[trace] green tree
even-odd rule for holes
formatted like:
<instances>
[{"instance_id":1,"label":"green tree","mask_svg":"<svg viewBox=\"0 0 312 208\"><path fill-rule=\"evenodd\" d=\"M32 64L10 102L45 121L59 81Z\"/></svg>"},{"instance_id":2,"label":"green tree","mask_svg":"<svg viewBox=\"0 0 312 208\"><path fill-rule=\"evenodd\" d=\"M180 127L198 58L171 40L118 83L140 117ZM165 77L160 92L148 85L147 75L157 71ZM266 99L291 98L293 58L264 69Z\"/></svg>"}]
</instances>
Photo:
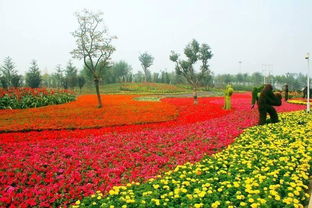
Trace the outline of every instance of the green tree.
<instances>
[{"instance_id":1,"label":"green tree","mask_svg":"<svg viewBox=\"0 0 312 208\"><path fill-rule=\"evenodd\" d=\"M62 67L59 63L56 67L55 71L57 71L51 76L53 76L54 84L57 88L61 88L64 87L64 75Z\"/></svg>"},{"instance_id":2,"label":"green tree","mask_svg":"<svg viewBox=\"0 0 312 208\"><path fill-rule=\"evenodd\" d=\"M65 81L67 82L67 86L72 89L76 86L77 86L77 70L75 66L73 65L71 61L69 61L66 67L65 72Z\"/></svg>"},{"instance_id":3,"label":"green tree","mask_svg":"<svg viewBox=\"0 0 312 208\"><path fill-rule=\"evenodd\" d=\"M53 85L53 75L49 75L48 73L44 73L41 77L42 81L41 82L41 86L49 88L51 87L55 87Z\"/></svg>"},{"instance_id":4,"label":"green tree","mask_svg":"<svg viewBox=\"0 0 312 208\"><path fill-rule=\"evenodd\" d=\"M143 69L143 71L145 75L144 81L146 82L150 73L149 72L148 68L153 64L154 59L151 55L146 52L142 54L140 54L139 59L139 60L141 63L141 65Z\"/></svg>"},{"instance_id":5,"label":"green tree","mask_svg":"<svg viewBox=\"0 0 312 208\"><path fill-rule=\"evenodd\" d=\"M129 64L124 61L120 61L115 63L114 63L111 68L114 75L116 81L120 82L124 82L128 81L127 78L128 78L130 73L131 73L132 68Z\"/></svg>"},{"instance_id":6,"label":"green tree","mask_svg":"<svg viewBox=\"0 0 312 208\"><path fill-rule=\"evenodd\" d=\"M19 75L18 74L15 68L15 65L11 57L10 58L9 56L4 59L4 62L0 69L0 70L2 74L3 83L2 85L9 87L19 87L21 83L21 76Z\"/></svg>"},{"instance_id":7,"label":"green tree","mask_svg":"<svg viewBox=\"0 0 312 208\"><path fill-rule=\"evenodd\" d=\"M255 72L251 75L251 79L253 83L255 86L259 86L259 85L263 84L264 76L259 72Z\"/></svg>"},{"instance_id":8,"label":"green tree","mask_svg":"<svg viewBox=\"0 0 312 208\"><path fill-rule=\"evenodd\" d=\"M11 83L12 87L18 88L16 87L21 87L22 83L22 76L17 74L12 74L11 77Z\"/></svg>"},{"instance_id":9,"label":"green tree","mask_svg":"<svg viewBox=\"0 0 312 208\"><path fill-rule=\"evenodd\" d=\"M72 57L80 60L83 59L85 67L91 72L93 77L97 95L98 101L98 107L101 108L102 104L101 97L99 89L99 85L101 73L101 68L109 65L110 60L111 56L115 49L111 44L112 40L116 37L109 36L108 31L103 23L102 12L94 13L85 9L81 12L76 14L77 20L79 25L77 30L72 33L73 37L76 39L76 43L77 47L70 53L74 56ZM99 63L101 63L101 67L98 67Z\"/></svg>"},{"instance_id":10,"label":"green tree","mask_svg":"<svg viewBox=\"0 0 312 208\"><path fill-rule=\"evenodd\" d=\"M81 90L84 85L85 85L86 81L84 77L80 75L80 76L77 77L78 86L80 90L80 94L81 92Z\"/></svg>"},{"instance_id":11,"label":"green tree","mask_svg":"<svg viewBox=\"0 0 312 208\"><path fill-rule=\"evenodd\" d=\"M181 75L186 78L187 81L193 88L194 105L198 103L197 94L197 89L205 76L210 73L208 62L208 61L213 55L211 51L209 46L206 44L202 44L200 47L200 45L195 39L190 43L188 44L184 50L184 53L187 58L186 60L179 60L179 55L173 51L172 51L170 56L170 60L176 63L176 74ZM200 69L197 73L193 66L198 62L196 61L201 61Z\"/></svg>"},{"instance_id":12,"label":"green tree","mask_svg":"<svg viewBox=\"0 0 312 208\"><path fill-rule=\"evenodd\" d=\"M244 77L242 73L237 73L239 74L236 74L235 78L236 76L236 80L238 84L242 84L244 81Z\"/></svg>"},{"instance_id":13,"label":"green tree","mask_svg":"<svg viewBox=\"0 0 312 208\"><path fill-rule=\"evenodd\" d=\"M33 60L31 63L31 65L28 72L26 74L26 85L32 88L38 88L40 86L41 80L41 76L39 68L37 63L36 60Z\"/></svg>"},{"instance_id":14,"label":"green tree","mask_svg":"<svg viewBox=\"0 0 312 208\"><path fill-rule=\"evenodd\" d=\"M4 76L0 76L0 80L2 88L7 89L8 88L8 84L7 81Z\"/></svg>"}]
</instances>

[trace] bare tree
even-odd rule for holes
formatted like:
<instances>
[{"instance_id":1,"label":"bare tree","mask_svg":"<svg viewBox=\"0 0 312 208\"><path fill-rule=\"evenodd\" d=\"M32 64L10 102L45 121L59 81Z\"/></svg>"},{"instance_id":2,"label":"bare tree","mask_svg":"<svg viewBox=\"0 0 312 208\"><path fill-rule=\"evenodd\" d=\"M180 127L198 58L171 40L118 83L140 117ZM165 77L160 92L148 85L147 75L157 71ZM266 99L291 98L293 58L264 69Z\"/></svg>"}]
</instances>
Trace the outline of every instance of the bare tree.
<instances>
[{"instance_id":1,"label":"bare tree","mask_svg":"<svg viewBox=\"0 0 312 208\"><path fill-rule=\"evenodd\" d=\"M209 69L208 60L211 59L212 55L213 55L211 51L209 46L207 44L203 44L200 46L198 42L194 39L192 42L188 44L184 50L184 53L187 58L186 60L179 60L179 55L173 51L171 51L170 60L176 63L176 73L185 77L188 82L193 88L194 105L198 103L197 96L197 89L202 80L206 77L211 73ZM199 72L195 72L194 65L200 59L201 63L201 64Z\"/></svg>"},{"instance_id":2,"label":"bare tree","mask_svg":"<svg viewBox=\"0 0 312 208\"><path fill-rule=\"evenodd\" d=\"M73 58L76 58L80 60L83 59L85 67L92 73L94 80L95 87L98 100L98 107L101 108L102 104L99 88L100 77L102 68L109 64L111 56L115 49L111 44L112 40L116 38L116 37L108 35L108 31L103 22L102 12L94 13L85 9L83 11L75 13L78 21L79 27L72 34L76 41L77 48L72 51Z\"/></svg>"},{"instance_id":3,"label":"bare tree","mask_svg":"<svg viewBox=\"0 0 312 208\"><path fill-rule=\"evenodd\" d=\"M147 77L149 73L148 67L149 68L153 63L154 59L151 55L146 52L144 53L139 56L139 60L141 63L141 65L143 69L145 76L145 82L147 81Z\"/></svg>"}]
</instances>

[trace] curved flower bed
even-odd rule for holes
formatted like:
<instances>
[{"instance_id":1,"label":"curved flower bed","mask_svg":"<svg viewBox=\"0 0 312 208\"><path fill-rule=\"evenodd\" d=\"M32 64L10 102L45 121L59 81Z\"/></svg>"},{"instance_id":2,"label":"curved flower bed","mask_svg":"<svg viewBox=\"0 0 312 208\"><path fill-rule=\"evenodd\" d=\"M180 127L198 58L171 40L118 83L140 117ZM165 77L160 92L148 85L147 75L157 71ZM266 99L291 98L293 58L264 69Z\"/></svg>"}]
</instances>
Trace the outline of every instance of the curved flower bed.
<instances>
[{"instance_id":1,"label":"curved flower bed","mask_svg":"<svg viewBox=\"0 0 312 208\"><path fill-rule=\"evenodd\" d=\"M141 102L133 100L134 96L126 95L102 95L103 108L96 108L97 103L97 99L96 95L85 95L80 97L74 102L68 103L61 105L53 106L49 106L33 109L11 110L0 110L0 132L26 131L33 130L62 129L74 129L78 128L82 129L87 128L96 128L110 126L136 124L167 121L176 118L177 114L175 106L162 102Z\"/></svg>"},{"instance_id":2,"label":"curved flower bed","mask_svg":"<svg viewBox=\"0 0 312 208\"><path fill-rule=\"evenodd\" d=\"M34 89L30 88L11 88L7 90L0 88L0 109L21 109L38 107L66 103L75 100L75 96L74 93L68 90L59 90L55 89L37 88Z\"/></svg>"},{"instance_id":3,"label":"curved flower bed","mask_svg":"<svg viewBox=\"0 0 312 208\"><path fill-rule=\"evenodd\" d=\"M143 130L148 130L158 128L166 128L175 126L188 124L196 122L224 116L232 112L233 111L226 111L222 109L222 102L216 104L210 103L216 99L222 100L222 98L199 98L200 102L198 105L193 105L191 98L170 98L162 99L162 103L156 101L156 105L152 102L131 101L131 96L117 95L119 99L115 99L115 104L112 108L117 109L106 113L114 115L115 118L120 118L115 120L117 126L94 129L83 129L51 131L39 132L38 131L6 133L1 134L2 140L6 142L10 141L14 142L21 141L35 141L50 139L73 138L77 139L82 138L102 135L111 132L135 132ZM64 123L63 119L67 119L60 113L60 117L52 117L55 119L47 120L58 110L53 108L54 109L46 108L52 110L47 112L38 112L40 115L46 113L51 116L38 117L41 119L41 123L36 123L32 122L33 128L38 130L40 126L44 125L44 121L47 121L47 126L55 123L59 124ZM76 106L76 110L71 113L77 117L82 117L75 121L69 121L68 125L74 122L82 121L89 119L83 117L77 106ZM129 102L132 103L133 107L138 108L135 113L125 115L127 111L119 109L129 109ZM104 118L98 121L97 126L108 124ZM16 129L21 129L26 128L21 124L17 123L13 123L16 127ZM99 111L94 107L90 109L90 113L93 112L90 116L90 121L92 117L95 111ZM146 107L143 106L153 106L153 109L145 113ZM174 119L173 115L178 116L173 120L162 122L157 122L166 119ZM107 96L106 102L112 100L113 96ZM80 122L77 126L72 125L72 128L76 128L82 125ZM5 125L6 131L11 131L8 126ZM72 108L75 108L72 102L71 104L67 104ZM242 96L246 97L246 95L236 95L237 98ZM138 125L133 125L133 123L145 123ZM120 102L128 98L128 102ZM8 118L8 115L3 115L3 118ZM7 123L7 121L3 119L2 123ZM101 111L108 111L108 109L102 109ZM127 121L128 125L122 125ZM57 107L62 108L62 106L58 106Z\"/></svg>"},{"instance_id":4,"label":"curved flower bed","mask_svg":"<svg viewBox=\"0 0 312 208\"><path fill-rule=\"evenodd\" d=\"M280 114L281 123L253 127L248 129L236 139L235 143L224 150L210 157L206 157L196 163L187 163L178 166L173 170L155 178L150 179L145 183L129 183L123 186L116 186L111 189L106 197L99 191L92 195L76 202L75 207L199 207L253 207L303 207L309 197L305 192L308 188L309 176L312 172L311 166L312 148L312 115L301 112Z\"/></svg>"},{"instance_id":5,"label":"curved flower bed","mask_svg":"<svg viewBox=\"0 0 312 208\"><path fill-rule=\"evenodd\" d=\"M65 206L85 196L91 195L95 190L100 190L106 194L113 186L126 184L131 181L144 181L160 173L186 163L199 161L205 155L214 153L233 142L235 137L239 135L244 129L257 123L257 113L256 109L250 110L250 95L234 95L232 102L234 110L227 114L219 115L224 111L216 111L223 107L223 98L211 98L205 105L212 112L200 117L192 103L192 99L167 99L169 103L181 102L181 109L185 108L185 115L175 123L167 122L152 125L160 125L160 127L152 126L146 126L142 129L133 130L134 126L124 129L98 136L92 136L81 132L87 131L92 134L92 130L62 131L50 131L36 132L36 138L33 132L25 133L23 138L20 133L1 134L0 145L1 150L0 159L0 206L19 206L23 207L32 206L46 207L57 206ZM286 103L277 109L283 111L301 109L305 107ZM192 118L191 123L187 123L187 118ZM193 108L195 112L191 113L187 110ZM196 123L196 117L203 120ZM205 109L196 109L202 111L203 114Z\"/></svg>"}]
</instances>

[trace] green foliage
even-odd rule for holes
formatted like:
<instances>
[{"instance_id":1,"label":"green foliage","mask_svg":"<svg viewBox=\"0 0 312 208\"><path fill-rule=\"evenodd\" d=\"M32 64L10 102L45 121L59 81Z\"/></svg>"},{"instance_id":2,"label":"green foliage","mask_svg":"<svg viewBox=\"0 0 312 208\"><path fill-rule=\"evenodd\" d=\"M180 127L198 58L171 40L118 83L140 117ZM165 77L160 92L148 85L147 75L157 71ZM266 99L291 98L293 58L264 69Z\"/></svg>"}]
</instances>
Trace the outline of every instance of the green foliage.
<instances>
[{"instance_id":1,"label":"green foliage","mask_svg":"<svg viewBox=\"0 0 312 208\"><path fill-rule=\"evenodd\" d=\"M252 104L254 104L258 101L260 92L263 90L264 86L263 84L262 86L258 87L254 87L252 91Z\"/></svg>"},{"instance_id":2,"label":"green foliage","mask_svg":"<svg viewBox=\"0 0 312 208\"><path fill-rule=\"evenodd\" d=\"M149 74L149 70L148 69L153 63L154 59L151 55L146 52L142 54L140 54L139 59L139 60L141 63L145 76L145 81L147 81L147 78Z\"/></svg>"},{"instance_id":3,"label":"green foliage","mask_svg":"<svg viewBox=\"0 0 312 208\"><path fill-rule=\"evenodd\" d=\"M67 84L66 85L70 88L72 89L73 88L77 86L77 70L75 66L73 65L71 61L69 61L66 67L65 72L65 76L64 80Z\"/></svg>"},{"instance_id":4,"label":"green foliage","mask_svg":"<svg viewBox=\"0 0 312 208\"><path fill-rule=\"evenodd\" d=\"M209 69L208 60L212 58L212 53L209 46L205 44L200 45L196 40L192 40L192 42L188 44L184 50L184 53L187 58L186 60L179 60L179 55L173 51L171 51L171 55L169 56L170 60L176 63L176 71L177 75L181 75L187 80L189 84L193 86L193 88L197 88L203 81L204 78L209 79L213 78L210 75L211 73ZM198 62L196 61L201 61L201 64L200 69L197 73L193 66Z\"/></svg>"},{"instance_id":5,"label":"green foliage","mask_svg":"<svg viewBox=\"0 0 312 208\"><path fill-rule=\"evenodd\" d=\"M125 82L130 81L129 78L129 76L131 73L132 68L127 62L123 61L119 61L115 63L114 62L111 68L113 78L114 77L114 82Z\"/></svg>"},{"instance_id":6,"label":"green foliage","mask_svg":"<svg viewBox=\"0 0 312 208\"><path fill-rule=\"evenodd\" d=\"M82 76L78 76L77 80L79 88L80 88L80 92L82 88L85 84L86 82L86 81L84 77Z\"/></svg>"},{"instance_id":7,"label":"green foliage","mask_svg":"<svg viewBox=\"0 0 312 208\"><path fill-rule=\"evenodd\" d=\"M40 86L41 80L41 76L39 68L37 63L34 59L31 63L30 69L29 70L26 74L26 85L32 88L38 88Z\"/></svg>"},{"instance_id":8,"label":"green foliage","mask_svg":"<svg viewBox=\"0 0 312 208\"><path fill-rule=\"evenodd\" d=\"M10 86L9 85L5 77L4 76L0 76L0 80L2 88L6 89Z\"/></svg>"},{"instance_id":9,"label":"green foliage","mask_svg":"<svg viewBox=\"0 0 312 208\"><path fill-rule=\"evenodd\" d=\"M185 92L185 89L172 85L159 83L124 83L120 85L120 90L123 91L134 93L170 93Z\"/></svg>"},{"instance_id":10,"label":"green foliage","mask_svg":"<svg viewBox=\"0 0 312 208\"><path fill-rule=\"evenodd\" d=\"M52 105L66 103L75 100L75 96L72 92L68 91L58 90L49 90L37 88L38 89L21 88L17 89L0 90L0 109L22 109Z\"/></svg>"},{"instance_id":11,"label":"green foliage","mask_svg":"<svg viewBox=\"0 0 312 208\"><path fill-rule=\"evenodd\" d=\"M0 68L0 74L2 74L2 76L0 76L1 82L3 88L13 87L17 87L21 86L21 81L22 77L19 75L18 75L16 70L15 69L15 65L11 57L6 57L3 64Z\"/></svg>"},{"instance_id":12,"label":"green foliage","mask_svg":"<svg viewBox=\"0 0 312 208\"><path fill-rule=\"evenodd\" d=\"M13 74L11 77L11 81L12 87L21 87L22 83L21 84L22 78L23 77L17 74Z\"/></svg>"},{"instance_id":13,"label":"green foliage","mask_svg":"<svg viewBox=\"0 0 312 208\"><path fill-rule=\"evenodd\" d=\"M225 97L225 101L224 108L226 110L230 110L231 108L231 98L230 98L232 95L234 91L234 90L231 85L227 85L227 86L224 93Z\"/></svg>"}]
</instances>

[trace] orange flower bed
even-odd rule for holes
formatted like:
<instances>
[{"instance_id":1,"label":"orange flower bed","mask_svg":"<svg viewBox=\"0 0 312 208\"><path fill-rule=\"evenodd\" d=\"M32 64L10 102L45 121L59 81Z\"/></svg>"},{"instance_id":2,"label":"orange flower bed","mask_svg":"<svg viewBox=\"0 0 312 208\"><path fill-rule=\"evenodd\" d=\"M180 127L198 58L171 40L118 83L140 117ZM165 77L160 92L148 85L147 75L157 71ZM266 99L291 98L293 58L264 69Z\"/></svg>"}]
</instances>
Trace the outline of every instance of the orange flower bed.
<instances>
[{"instance_id":1,"label":"orange flower bed","mask_svg":"<svg viewBox=\"0 0 312 208\"><path fill-rule=\"evenodd\" d=\"M175 106L164 102L148 102L136 101L133 99L135 95L102 95L103 108L96 108L97 104L97 100L96 95L83 95L78 98L77 101L60 105L55 105L30 109L0 110L0 132L6 132L19 131L52 129L93 128L121 125L138 124L156 122L166 121L174 119L177 117L178 113Z\"/></svg>"}]
</instances>

